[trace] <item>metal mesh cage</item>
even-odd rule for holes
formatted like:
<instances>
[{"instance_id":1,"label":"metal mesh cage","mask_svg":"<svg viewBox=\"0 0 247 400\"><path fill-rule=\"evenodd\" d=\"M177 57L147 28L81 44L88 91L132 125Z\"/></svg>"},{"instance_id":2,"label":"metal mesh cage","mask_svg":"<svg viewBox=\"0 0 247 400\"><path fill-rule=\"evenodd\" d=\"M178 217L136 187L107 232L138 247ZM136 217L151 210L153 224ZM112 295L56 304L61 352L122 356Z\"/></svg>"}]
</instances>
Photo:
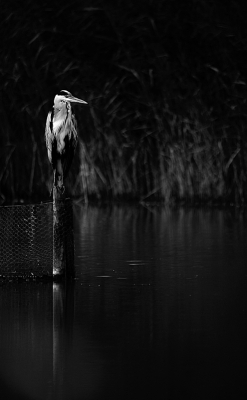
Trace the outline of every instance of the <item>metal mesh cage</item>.
<instances>
[{"instance_id":1,"label":"metal mesh cage","mask_svg":"<svg viewBox=\"0 0 247 400\"><path fill-rule=\"evenodd\" d=\"M0 207L0 276L48 276L52 276L53 272L53 205L52 202L49 203ZM63 209L63 223L61 229L61 235L65 238L68 262L73 262L73 239L72 220L73 218L71 200L66 200Z\"/></svg>"}]
</instances>

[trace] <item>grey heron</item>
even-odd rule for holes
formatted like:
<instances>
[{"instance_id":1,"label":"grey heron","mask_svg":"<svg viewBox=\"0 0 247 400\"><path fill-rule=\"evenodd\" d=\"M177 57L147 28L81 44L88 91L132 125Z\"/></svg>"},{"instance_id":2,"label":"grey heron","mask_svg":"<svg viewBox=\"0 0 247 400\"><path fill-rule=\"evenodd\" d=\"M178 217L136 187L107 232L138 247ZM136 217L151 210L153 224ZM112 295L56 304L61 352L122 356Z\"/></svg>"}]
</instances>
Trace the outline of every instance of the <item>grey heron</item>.
<instances>
[{"instance_id":1,"label":"grey heron","mask_svg":"<svg viewBox=\"0 0 247 400\"><path fill-rule=\"evenodd\" d=\"M87 104L87 102L78 98L74 97L71 93L66 90L61 90L61 92L55 96L53 109L48 114L46 124L45 135L48 157L53 169L54 177L53 185L63 191L64 191L64 180L66 177L72 162L78 138L77 131L77 122L73 113L71 103Z\"/></svg>"}]
</instances>

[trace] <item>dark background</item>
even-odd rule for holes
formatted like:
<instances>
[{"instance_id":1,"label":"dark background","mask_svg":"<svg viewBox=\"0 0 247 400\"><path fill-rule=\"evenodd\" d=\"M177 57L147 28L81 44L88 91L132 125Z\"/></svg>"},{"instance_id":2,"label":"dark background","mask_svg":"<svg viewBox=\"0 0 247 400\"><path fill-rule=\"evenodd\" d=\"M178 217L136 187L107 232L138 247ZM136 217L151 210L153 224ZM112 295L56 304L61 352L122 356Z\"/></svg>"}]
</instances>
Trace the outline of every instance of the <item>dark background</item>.
<instances>
[{"instance_id":1,"label":"dark background","mask_svg":"<svg viewBox=\"0 0 247 400\"><path fill-rule=\"evenodd\" d=\"M52 171L46 155L44 132L47 113L52 106L55 94L63 88L90 103L87 107L76 107L80 138L76 156L67 184L67 191L74 196L83 196L88 199L140 200L145 201L161 200L167 203L177 201L198 203L205 202L243 204L246 200L246 164L247 160L246 135L246 81L247 41L246 10L245 1L214 1L192 0L184 2L169 0L119 0L35 1L27 0L19 2L10 0L1 4L0 21L0 74L1 78L0 107L1 126L0 143L0 204L48 199L52 179Z\"/></svg>"}]
</instances>

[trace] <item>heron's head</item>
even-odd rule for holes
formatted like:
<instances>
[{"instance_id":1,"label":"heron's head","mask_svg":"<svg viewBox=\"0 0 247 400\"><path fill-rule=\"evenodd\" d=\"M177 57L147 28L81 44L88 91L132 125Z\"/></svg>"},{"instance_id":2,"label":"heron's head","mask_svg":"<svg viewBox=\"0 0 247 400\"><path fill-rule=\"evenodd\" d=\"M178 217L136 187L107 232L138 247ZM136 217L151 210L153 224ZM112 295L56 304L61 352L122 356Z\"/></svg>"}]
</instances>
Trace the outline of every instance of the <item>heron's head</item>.
<instances>
[{"instance_id":1,"label":"heron's head","mask_svg":"<svg viewBox=\"0 0 247 400\"><path fill-rule=\"evenodd\" d=\"M71 93L66 90L61 90L60 93L55 96L54 101L54 108L58 110L61 110L66 108L66 104L67 105L71 103L87 104L87 102L78 98L74 97Z\"/></svg>"}]
</instances>

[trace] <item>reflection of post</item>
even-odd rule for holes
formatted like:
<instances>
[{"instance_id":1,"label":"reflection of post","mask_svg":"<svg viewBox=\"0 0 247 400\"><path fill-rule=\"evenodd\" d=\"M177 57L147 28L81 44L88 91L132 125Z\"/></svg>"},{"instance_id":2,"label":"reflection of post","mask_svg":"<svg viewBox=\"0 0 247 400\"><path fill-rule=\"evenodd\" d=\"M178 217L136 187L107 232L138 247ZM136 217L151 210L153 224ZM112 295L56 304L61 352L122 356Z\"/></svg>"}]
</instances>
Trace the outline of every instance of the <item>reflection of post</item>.
<instances>
[{"instance_id":1,"label":"reflection of post","mask_svg":"<svg viewBox=\"0 0 247 400\"><path fill-rule=\"evenodd\" d=\"M54 393L53 395L54 399L65 399L64 394L65 393L63 385L65 376L64 375L65 362L64 351L64 329L63 325L64 305L64 298L63 287L57 283L53 283L53 387Z\"/></svg>"},{"instance_id":2,"label":"reflection of post","mask_svg":"<svg viewBox=\"0 0 247 400\"><path fill-rule=\"evenodd\" d=\"M54 185L53 190L53 276L63 276L68 277L74 275L74 251L73 228L73 217L72 204L69 200L65 200L65 196L59 188Z\"/></svg>"},{"instance_id":3,"label":"reflection of post","mask_svg":"<svg viewBox=\"0 0 247 400\"><path fill-rule=\"evenodd\" d=\"M73 283L69 283L65 284L61 283L53 283L53 393L53 398L55 399L64 400L68 398L66 394L68 390L66 383L67 355L70 351L71 339L71 335L73 328L74 302L73 289Z\"/></svg>"}]
</instances>

